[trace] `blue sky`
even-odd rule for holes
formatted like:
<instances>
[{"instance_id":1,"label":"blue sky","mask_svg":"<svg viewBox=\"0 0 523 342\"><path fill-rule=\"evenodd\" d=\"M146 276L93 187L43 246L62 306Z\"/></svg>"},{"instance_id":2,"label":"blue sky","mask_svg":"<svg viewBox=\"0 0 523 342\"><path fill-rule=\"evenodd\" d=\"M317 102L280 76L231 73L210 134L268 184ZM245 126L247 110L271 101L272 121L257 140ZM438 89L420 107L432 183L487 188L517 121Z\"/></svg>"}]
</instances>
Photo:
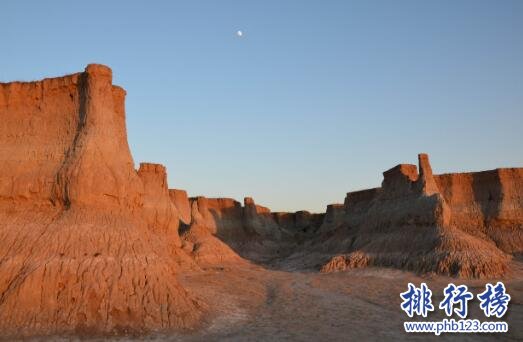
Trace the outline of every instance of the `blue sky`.
<instances>
[{"instance_id":1,"label":"blue sky","mask_svg":"<svg viewBox=\"0 0 523 342\"><path fill-rule=\"evenodd\" d=\"M435 173L470 171L523 165L523 1L221 1L3 1L0 5L0 81L30 80L76 72L93 62L107 64L113 69L115 83L127 89L127 120L129 141L136 165L143 160L167 165L170 187L186 189L190 195L223 196L241 200L246 195L275 210L300 210L323 211L327 203L342 202L346 192L380 185L383 171L401 162L415 163L417 152L429 152ZM235 35L237 29L245 33L241 39Z\"/></svg>"}]
</instances>

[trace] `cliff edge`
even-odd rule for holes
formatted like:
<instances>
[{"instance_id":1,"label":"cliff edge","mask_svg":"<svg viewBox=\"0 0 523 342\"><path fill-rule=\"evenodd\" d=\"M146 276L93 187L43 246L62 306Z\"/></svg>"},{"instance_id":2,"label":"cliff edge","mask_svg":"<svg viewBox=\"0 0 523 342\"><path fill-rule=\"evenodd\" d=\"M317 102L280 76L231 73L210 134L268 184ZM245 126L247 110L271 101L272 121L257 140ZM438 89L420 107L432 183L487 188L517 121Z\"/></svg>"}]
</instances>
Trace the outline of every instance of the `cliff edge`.
<instances>
[{"instance_id":1,"label":"cliff edge","mask_svg":"<svg viewBox=\"0 0 523 342\"><path fill-rule=\"evenodd\" d=\"M102 334L118 332L134 332L193 327L200 319L203 305L179 285L177 280L178 214L169 199L164 170L143 166L136 172L128 146L125 127L124 90L112 84L112 72L107 66L90 65L81 73L34 82L0 83L0 330L3 336L79 333Z\"/></svg>"}]
</instances>

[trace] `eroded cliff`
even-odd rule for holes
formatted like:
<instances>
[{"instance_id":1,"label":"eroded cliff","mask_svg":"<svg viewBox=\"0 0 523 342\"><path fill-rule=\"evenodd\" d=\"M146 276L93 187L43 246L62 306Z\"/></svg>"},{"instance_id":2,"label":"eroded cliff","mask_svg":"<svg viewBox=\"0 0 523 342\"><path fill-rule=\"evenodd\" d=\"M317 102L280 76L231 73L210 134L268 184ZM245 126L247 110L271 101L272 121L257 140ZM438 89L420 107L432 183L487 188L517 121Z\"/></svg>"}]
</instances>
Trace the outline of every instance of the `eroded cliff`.
<instances>
[{"instance_id":1,"label":"eroded cliff","mask_svg":"<svg viewBox=\"0 0 523 342\"><path fill-rule=\"evenodd\" d=\"M0 330L3 336L76 332L109 333L116 331L145 331L174 328L188 328L197 325L203 306L183 289L176 280L177 260L175 247L180 245L178 234L178 215L169 198L164 171L143 166L138 174L135 170L126 137L123 89L112 85L111 69L100 65L89 65L83 73L36 82L0 84Z\"/></svg>"},{"instance_id":2,"label":"eroded cliff","mask_svg":"<svg viewBox=\"0 0 523 342\"><path fill-rule=\"evenodd\" d=\"M329 271L371 265L392 266L422 272L430 272L469 277L499 277L506 273L512 253L520 253L523 246L522 239L521 215L523 208L521 179L522 169L503 169L474 173L433 175L427 154L419 154L419 174L415 165L401 164L383 173L384 177L382 187L348 194L345 203L345 213L340 222L346 241L345 254L339 254L323 266L322 270Z\"/></svg>"}]
</instances>

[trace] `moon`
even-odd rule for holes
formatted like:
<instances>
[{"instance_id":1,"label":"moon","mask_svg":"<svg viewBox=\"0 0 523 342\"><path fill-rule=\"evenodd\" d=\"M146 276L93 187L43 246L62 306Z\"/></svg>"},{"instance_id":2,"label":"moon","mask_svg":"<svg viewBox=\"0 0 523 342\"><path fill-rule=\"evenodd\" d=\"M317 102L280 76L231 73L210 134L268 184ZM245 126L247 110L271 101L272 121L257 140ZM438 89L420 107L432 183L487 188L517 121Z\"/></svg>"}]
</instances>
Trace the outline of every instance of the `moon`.
<instances>
[{"instance_id":1,"label":"moon","mask_svg":"<svg viewBox=\"0 0 523 342\"><path fill-rule=\"evenodd\" d=\"M239 29L236 33L237 36L241 38L242 36L243 38L243 32L240 30Z\"/></svg>"}]
</instances>

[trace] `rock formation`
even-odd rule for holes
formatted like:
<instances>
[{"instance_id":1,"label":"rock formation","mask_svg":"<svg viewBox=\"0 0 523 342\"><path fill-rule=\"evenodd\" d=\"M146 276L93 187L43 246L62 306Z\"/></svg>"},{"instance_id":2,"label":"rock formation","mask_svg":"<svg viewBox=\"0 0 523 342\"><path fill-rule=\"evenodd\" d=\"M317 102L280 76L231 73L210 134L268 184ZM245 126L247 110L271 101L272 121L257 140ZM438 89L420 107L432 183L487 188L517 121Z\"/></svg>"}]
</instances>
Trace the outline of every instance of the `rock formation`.
<instances>
[{"instance_id":1,"label":"rock formation","mask_svg":"<svg viewBox=\"0 0 523 342\"><path fill-rule=\"evenodd\" d=\"M382 187L348 193L344 204L330 204L325 214L311 214L305 211L293 213L271 213L268 208L257 205L252 198L245 198L243 207L233 199L208 199L201 197L191 199L192 217L185 238L200 247L199 259L209 261L236 258L238 254L247 259L259 262L282 260L291 268L319 268L324 272L328 272L375 265L395 267L422 273L428 272L465 277L498 277L507 273L512 254L522 253L523 169L502 169L473 173L434 175L427 154L419 154L418 159L419 165L400 164L384 172Z\"/></svg>"},{"instance_id":2,"label":"rock formation","mask_svg":"<svg viewBox=\"0 0 523 342\"><path fill-rule=\"evenodd\" d=\"M293 213L274 213L247 197L243 203L227 198L188 197L186 191L168 188L166 168L158 164L142 163L136 171L128 146L125 127L124 90L112 84L112 71L103 65L89 65L82 73L34 82L0 83L0 337L73 333L106 334L192 328L200 322L207 306L179 285L175 273L216 264L252 262L289 269L311 269L329 272L359 267L380 266L466 277L499 277L509 272L512 255L523 253L523 168L515 168L468 173L433 175L427 154L419 154L418 165L401 164L384 172L381 187L348 193L343 204L330 204L324 215L300 211Z\"/></svg>"},{"instance_id":3,"label":"rock formation","mask_svg":"<svg viewBox=\"0 0 523 342\"><path fill-rule=\"evenodd\" d=\"M291 268L319 268L324 272L338 271L350 268L370 266L390 266L422 273L428 272L467 277L500 277L508 271L511 255L522 252L523 169L502 169L474 173L434 175L427 154L419 154L418 159L419 165L400 164L384 172L382 187L348 193L344 204L328 205L326 214L313 214L303 211L292 213L271 213L268 208L257 205L252 198L245 198L243 207L233 199L206 199L202 197L192 199L192 225L189 229L191 241L201 247L212 243L213 247L208 249L207 260L222 260L227 255L236 257L235 252L245 258L259 262L282 259L296 264Z\"/></svg>"},{"instance_id":4,"label":"rock formation","mask_svg":"<svg viewBox=\"0 0 523 342\"><path fill-rule=\"evenodd\" d=\"M179 216L180 224L185 225L189 225L191 222L191 209L190 204L186 190L173 189L169 189L169 195L172 202L177 209Z\"/></svg>"},{"instance_id":5,"label":"rock formation","mask_svg":"<svg viewBox=\"0 0 523 342\"><path fill-rule=\"evenodd\" d=\"M433 175L427 154L419 154L419 176L415 165L399 165L385 172L382 187L348 194L345 203L345 215L341 222L346 240L345 254L339 254L323 266L322 271L329 271L369 265L392 266L422 272L432 272L469 277L492 277L501 276L507 271L510 253L521 253L523 246L521 236L523 231L521 216L523 209L523 169L499 169L491 171L465 174Z\"/></svg>"},{"instance_id":6,"label":"rock formation","mask_svg":"<svg viewBox=\"0 0 523 342\"><path fill-rule=\"evenodd\" d=\"M144 164L136 173L126 138L124 107L125 92L112 84L111 69L100 65L89 65L83 73L36 82L0 84L0 329L2 336L76 332L105 333L193 327L198 321L202 310L200 304L177 283L176 276L177 262L175 248L179 245L177 213L170 202L163 168Z\"/></svg>"}]
</instances>

